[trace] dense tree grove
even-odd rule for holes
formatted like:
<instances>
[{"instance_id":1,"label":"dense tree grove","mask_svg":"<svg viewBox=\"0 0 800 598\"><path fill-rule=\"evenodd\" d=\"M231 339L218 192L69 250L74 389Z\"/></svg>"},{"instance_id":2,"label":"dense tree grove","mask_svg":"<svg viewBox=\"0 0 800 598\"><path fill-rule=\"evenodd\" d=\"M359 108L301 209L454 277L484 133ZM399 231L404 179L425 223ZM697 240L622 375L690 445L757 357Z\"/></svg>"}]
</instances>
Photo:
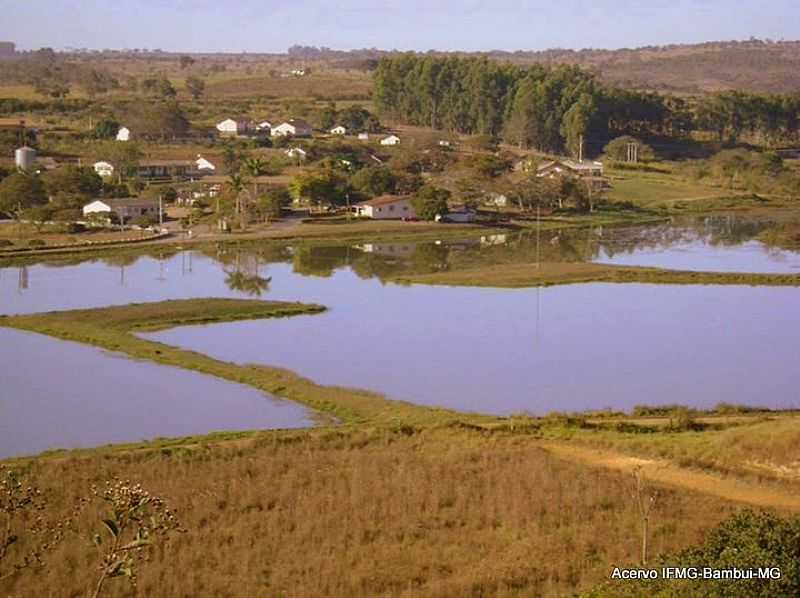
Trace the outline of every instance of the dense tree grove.
<instances>
[{"instance_id":1,"label":"dense tree grove","mask_svg":"<svg viewBox=\"0 0 800 598\"><path fill-rule=\"evenodd\" d=\"M723 141L735 141L743 134L753 135L768 143L795 140L800 132L800 95L766 95L737 92L722 92L691 101L655 93L625 90L600 84L591 73L574 66L547 67L536 65L525 68L481 58L437 57L406 54L381 59L375 71L374 100L383 115L410 123L466 133L502 137L506 142L547 151L576 153L581 137L597 151L611 139L620 136L680 138L697 129L712 131Z\"/></svg>"}]
</instances>

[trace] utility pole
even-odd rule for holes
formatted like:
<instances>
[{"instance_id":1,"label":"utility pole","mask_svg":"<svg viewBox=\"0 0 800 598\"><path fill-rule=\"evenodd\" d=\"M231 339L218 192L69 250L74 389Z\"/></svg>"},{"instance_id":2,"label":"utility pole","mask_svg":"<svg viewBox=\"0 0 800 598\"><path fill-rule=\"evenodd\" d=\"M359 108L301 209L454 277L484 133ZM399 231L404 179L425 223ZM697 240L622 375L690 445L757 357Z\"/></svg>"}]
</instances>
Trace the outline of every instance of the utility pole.
<instances>
[{"instance_id":1,"label":"utility pole","mask_svg":"<svg viewBox=\"0 0 800 598\"><path fill-rule=\"evenodd\" d=\"M163 194L159 194L159 229L163 228Z\"/></svg>"},{"instance_id":2,"label":"utility pole","mask_svg":"<svg viewBox=\"0 0 800 598\"><path fill-rule=\"evenodd\" d=\"M347 219L349 222L351 215L350 197L349 192L346 192L346 199L347 215Z\"/></svg>"},{"instance_id":3,"label":"utility pole","mask_svg":"<svg viewBox=\"0 0 800 598\"><path fill-rule=\"evenodd\" d=\"M537 269L541 268L540 267L540 204L541 200L537 198L537 219L536 242Z\"/></svg>"},{"instance_id":4,"label":"utility pole","mask_svg":"<svg viewBox=\"0 0 800 598\"><path fill-rule=\"evenodd\" d=\"M578 158L579 163L583 163L583 151L584 139L583 135L580 135L579 139Z\"/></svg>"}]
</instances>

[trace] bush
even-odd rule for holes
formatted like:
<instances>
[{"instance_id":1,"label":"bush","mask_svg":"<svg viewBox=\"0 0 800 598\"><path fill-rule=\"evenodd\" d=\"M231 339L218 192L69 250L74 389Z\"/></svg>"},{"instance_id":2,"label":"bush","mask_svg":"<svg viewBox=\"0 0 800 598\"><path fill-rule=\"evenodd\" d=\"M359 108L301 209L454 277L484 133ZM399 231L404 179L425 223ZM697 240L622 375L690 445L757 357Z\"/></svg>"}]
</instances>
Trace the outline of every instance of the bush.
<instances>
[{"instance_id":1,"label":"bush","mask_svg":"<svg viewBox=\"0 0 800 598\"><path fill-rule=\"evenodd\" d=\"M672 581L661 579L654 581L643 581L609 582L590 592L587 596L636 596L647 595L655 597L680 596L701 596L705 598L721 598L731 596L741 596L751 598L786 596L800 596L800 517L783 518L771 513L746 510L734 515L708 534L703 544L676 554L662 557L654 566L710 568L714 570L738 569L745 572L761 568L780 568L780 579L707 579Z\"/></svg>"},{"instance_id":2,"label":"bush","mask_svg":"<svg viewBox=\"0 0 800 598\"><path fill-rule=\"evenodd\" d=\"M0 247L9 247L13 246L13 244L10 240L6 239L0 239Z\"/></svg>"},{"instance_id":3,"label":"bush","mask_svg":"<svg viewBox=\"0 0 800 598\"><path fill-rule=\"evenodd\" d=\"M422 220L434 220L437 215L445 215L448 211L448 201L450 194L449 190L428 186L424 186L417 192L416 196L411 200L417 217Z\"/></svg>"},{"instance_id":4,"label":"bush","mask_svg":"<svg viewBox=\"0 0 800 598\"><path fill-rule=\"evenodd\" d=\"M638 148L638 161L645 162L651 161L655 159L655 154L652 148L640 140L631 136L626 135L614 139L604 146L603 152L609 159L621 162L628 162L628 148L629 144L635 144Z\"/></svg>"},{"instance_id":5,"label":"bush","mask_svg":"<svg viewBox=\"0 0 800 598\"><path fill-rule=\"evenodd\" d=\"M27 245L30 247L38 247L45 246L46 244L44 240L40 239L32 239L28 241Z\"/></svg>"},{"instance_id":6,"label":"bush","mask_svg":"<svg viewBox=\"0 0 800 598\"><path fill-rule=\"evenodd\" d=\"M144 228L155 224L158 222L158 218L154 216L150 215L143 215L132 219L131 224L137 226Z\"/></svg>"}]
</instances>

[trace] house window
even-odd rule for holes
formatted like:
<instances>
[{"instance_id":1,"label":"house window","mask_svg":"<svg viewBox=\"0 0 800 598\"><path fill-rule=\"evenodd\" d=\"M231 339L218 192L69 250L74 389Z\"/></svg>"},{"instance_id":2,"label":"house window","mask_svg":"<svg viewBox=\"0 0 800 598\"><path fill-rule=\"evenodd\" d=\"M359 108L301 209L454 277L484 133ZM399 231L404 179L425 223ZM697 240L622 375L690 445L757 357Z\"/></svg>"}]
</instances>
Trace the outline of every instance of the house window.
<instances>
[{"instance_id":1,"label":"house window","mask_svg":"<svg viewBox=\"0 0 800 598\"><path fill-rule=\"evenodd\" d=\"M389 208L388 208L390 212L393 211L394 211L394 206L389 206Z\"/></svg>"}]
</instances>

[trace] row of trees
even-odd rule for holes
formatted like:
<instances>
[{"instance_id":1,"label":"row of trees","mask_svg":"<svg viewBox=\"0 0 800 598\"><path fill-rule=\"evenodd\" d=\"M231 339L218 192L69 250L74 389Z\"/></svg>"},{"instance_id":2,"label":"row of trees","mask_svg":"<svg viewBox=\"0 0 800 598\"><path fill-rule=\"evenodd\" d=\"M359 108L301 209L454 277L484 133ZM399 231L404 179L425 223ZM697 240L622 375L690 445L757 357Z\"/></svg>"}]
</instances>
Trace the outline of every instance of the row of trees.
<instances>
[{"instance_id":1,"label":"row of trees","mask_svg":"<svg viewBox=\"0 0 800 598\"><path fill-rule=\"evenodd\" d=\"M770 143L797 138L800 131L800 94L775 96L725 91L694 101L651 93L625 90L601 84L592 74L574 66L547 67L540 65L523 67L495 62L485 58L440 57L406 54L381 59L374 73L374 100L382 114L410 123L466 133L501 137L510 143L552 152L576 151L580 138L591 140L597 149L614 137L628 134L639 137L660 136L681 138L697 129L714 131L722 141L735 141L746 132Z\"/></svg>"}]
</instances>

